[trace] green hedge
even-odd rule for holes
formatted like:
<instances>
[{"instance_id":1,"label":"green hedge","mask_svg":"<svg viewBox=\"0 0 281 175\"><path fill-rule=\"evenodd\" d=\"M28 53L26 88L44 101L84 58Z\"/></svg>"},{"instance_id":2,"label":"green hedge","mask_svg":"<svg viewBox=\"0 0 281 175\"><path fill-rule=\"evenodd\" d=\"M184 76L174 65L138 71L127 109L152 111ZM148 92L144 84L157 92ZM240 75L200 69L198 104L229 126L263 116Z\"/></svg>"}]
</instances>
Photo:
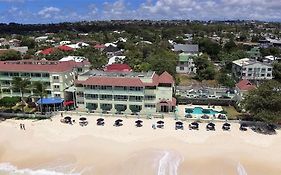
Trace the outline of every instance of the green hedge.
<instances>
[{"instance_id":1,"label":"green hedge","mask_svg":"<svg viewBox=\"0 0 281 175\"><path fill-rule=\"evenodd\" d=\"M9 107L10 107L10 108L14 106L19 102L21 101L20 97L2 97L4 98L0 99L0 106Z\"/></svg>"}]
</instances>

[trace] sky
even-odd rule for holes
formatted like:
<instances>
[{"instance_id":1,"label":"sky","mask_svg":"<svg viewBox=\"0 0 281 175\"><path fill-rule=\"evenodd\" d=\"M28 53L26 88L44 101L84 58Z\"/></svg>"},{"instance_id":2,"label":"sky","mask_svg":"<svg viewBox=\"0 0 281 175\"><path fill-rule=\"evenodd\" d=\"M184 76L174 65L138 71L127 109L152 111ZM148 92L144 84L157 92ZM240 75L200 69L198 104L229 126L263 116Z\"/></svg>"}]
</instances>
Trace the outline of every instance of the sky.
<instances>
[{"instance_id":1,"label":"sky","mask_svg":"<svg viewBox=\"0 0 281 175\"><path fill-rule=\"evenodd\" d=\"M171 19L194 20L251 20L274 21L281 22L281 0L0 0L0 23L8 23L12 22L21 23L47 23L70 22L80 21L109 20L134 19L142 19L159 20L163 19L167 20Z\"/></svg>"}]
</instances>

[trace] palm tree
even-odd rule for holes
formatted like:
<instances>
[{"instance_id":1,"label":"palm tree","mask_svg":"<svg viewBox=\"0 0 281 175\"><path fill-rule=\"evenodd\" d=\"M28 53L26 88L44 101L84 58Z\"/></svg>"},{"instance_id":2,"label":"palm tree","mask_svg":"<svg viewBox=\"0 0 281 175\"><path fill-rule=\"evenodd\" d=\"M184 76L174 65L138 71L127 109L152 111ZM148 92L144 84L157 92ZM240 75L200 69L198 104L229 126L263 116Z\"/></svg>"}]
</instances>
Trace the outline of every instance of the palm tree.
<instances>
[{"instance_id":1,"label":"palm tree","mask_svg":"<svg viewBox=\"0 0 281 175\"><path fill-rule=\"evenodd\" d=\"M43 110L42 106L43 98L47 96L46 86L43 82L39 81L37 81L32 84L33 88L34 97L35 96L36 96L40 97L41 103L40 101L40 106L41 114L43 114Z\"/></svg>"},{"instance_id":2,"label":"palm tree","mask_svg":"<svg viewBox=\"0 0 281 175\"><path fill-rule=\"evenodd\" d=\"M12 89L15 91L19 91L21 95L21 99L22 105L21 103L22 111L23 112L24 110L24 105L25 103L24 98L24 94L30 87L30 80L26 78L24 79L20 77L13 77L12 82Z\"/></svg>"}]
</instances>

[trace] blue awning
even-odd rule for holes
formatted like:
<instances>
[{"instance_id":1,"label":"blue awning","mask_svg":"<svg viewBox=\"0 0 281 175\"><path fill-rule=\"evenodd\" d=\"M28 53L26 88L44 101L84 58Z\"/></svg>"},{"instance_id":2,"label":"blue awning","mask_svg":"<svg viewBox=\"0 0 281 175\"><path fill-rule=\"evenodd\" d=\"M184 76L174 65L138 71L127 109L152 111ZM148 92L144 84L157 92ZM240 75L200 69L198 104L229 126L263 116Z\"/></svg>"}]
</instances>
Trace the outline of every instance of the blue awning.
<instances>
[{"instance_id":1,"label":"blue awning","mask_svg":"<svg viewBox=\"0 0 281 175\"><path fill-rule=\"evenodd\" d=\"M40 98L37 102L37 104L41 104L41 101L43 105L48 104L58 104L63 103L64 99L60 98L42 98L42 102Z\"/></svg>"}]
</instances>

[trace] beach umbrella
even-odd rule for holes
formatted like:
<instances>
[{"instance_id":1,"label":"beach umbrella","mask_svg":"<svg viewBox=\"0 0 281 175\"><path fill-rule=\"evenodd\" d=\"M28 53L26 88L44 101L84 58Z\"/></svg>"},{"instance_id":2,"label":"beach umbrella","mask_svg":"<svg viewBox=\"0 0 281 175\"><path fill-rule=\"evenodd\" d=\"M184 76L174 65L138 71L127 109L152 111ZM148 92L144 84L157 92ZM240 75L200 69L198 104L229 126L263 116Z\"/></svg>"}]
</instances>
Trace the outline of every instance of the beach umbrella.
<instances>
[{"instance_id":1,"label":"beach umbrella","mask_svg":"<svg viewBox=\"0 0 281 175\"><path fill-rule=\"evenodd\" d=\"M136 126L138 127L142 127L142 124L141 123L137 123Z\"/></svg>"},{"instance_id":2,"label":"beach umbrella","mask_svg":"<svg viewBox=\"0 0 281 175\"><path fill-rule=\"evenodd\" d=\"M72 117L68 116L63 118L66 120L69 120L70 122L71 118Z\"/></svg>"},{"instance_id":3,"label":"beach umbrella","mask_svg":"<svg viewBox=\"0 0 281 175\"><path fill-rule=\"evenodd\" d=\"M177 120L176 125L183 125L183 123L179 121L178 122Z\"/></svg>"},{"instance_id":4,"label":"beach umbrella","mask_svg":"<svg viewBox=\"0 0 281 175\"><path fill-rule=\"evenodd\" d=\"M229 123L225 123L222 125L230 127L231 125Z\"/></svg>"},{"instance_id":5,"label":"beach umbrella","mask_svg":"<svg viewBox=\"0 0 281 175\"><path fill-rule=\"evenodd\" d=\"M99 121L104 121L104 119L103 118L100 118L96 120L98 121L101 122Z\"/></svg>"},{"instance_id":6,"label":"beach umbrella","mask_svg":"<svg viewBox=\"0 0 281 175\"><path fill-rule=\"evenodd\" d=\"M162 120L158 121L157 120L157 124L164 124L164 121L160 121Z\"/></svg>"},{"instance_id":7,"label":"beach umbrella","mask_svg":"<svg viewBox=\"0 0 281 175\"><path fill-rule=\"evenodd\" d=\"M117 119L115 122L119 123L123 121L122 119Z\"/></svg>"},{"instance_id":8,"label":"beach umbrella","mask_svg":"<svg viewBox=\"0 0 281 175\"><path fill-rule=\"evenodd\" d=\"M135 123L139 124L143 122L142 120L139 120L135 121Z\"/></svg>"},{"instance_id":9,"label":"beach umbrella","mask_svg":"<svg viewBox=\"0 0 281 175\"><path fill-rule=\"evenodd\" d=\"M198 126L199 124L200 123L194 122L192 122L191 125Z\"/></svg>"},{"instance_id":10,"label":"beach umbrella","mask_svg":"<svg viewBox=\"0 0 281 175\"><path fill-rule=\"evenodd\" d=\"M215 127L215 124L211 122L212 123L208 123L208 126Z\"/></svg>"},{"instance_id":11,"label":"beach umbrella","mask_svg":"<svg viewBox=\"0 0 281 175\"><path fill-rule=\"evenodd\" d=\"M81 117L80 120L83 121L87 120L87 118L83 117Z\"/></svg>"}]
</instances>

